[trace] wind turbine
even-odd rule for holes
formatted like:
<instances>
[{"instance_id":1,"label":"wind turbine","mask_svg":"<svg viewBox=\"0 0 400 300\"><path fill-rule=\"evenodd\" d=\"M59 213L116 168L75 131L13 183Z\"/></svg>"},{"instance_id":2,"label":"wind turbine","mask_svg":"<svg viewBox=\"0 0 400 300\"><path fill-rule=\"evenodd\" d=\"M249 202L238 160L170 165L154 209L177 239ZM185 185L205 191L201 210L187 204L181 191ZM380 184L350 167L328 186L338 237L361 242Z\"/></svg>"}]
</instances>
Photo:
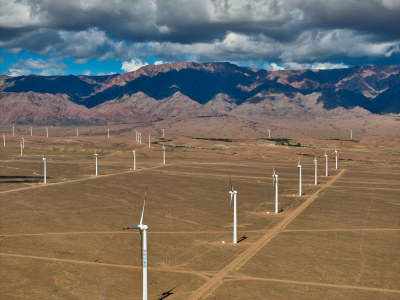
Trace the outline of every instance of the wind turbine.
<instances>
[{"instance_id":1,"label":"wind turbine","mask_svg":"<svg viewBox=\"0 0 400 300\"><path fill-rule=\"evenodd\" d=\"M164 143L162 147L163 157L163 163L165 166L165 148Z\"/></svg>"},{"instance_id":2,"label":"wind turbine","mask_svg":"<svg viewBox=\"0 0 400 300\"><path fill-rule=\"evenodd\" d=\"M98 153L97 155L96 150L94 155L95 159L95 176L98 176Z\"/></svg>"},{"instance_id":3,"label":"wind turbine","mask_svg":"<svg viewBox=\"0 0 400 300\"><path fill-rule=\"evenodd\" d=\"M148 143L148 147L151 148L151 137L149 133Z\"/></svg>"},{"instance_id":4,"label":"wind turbine","mask_svg":"<svg viewBox=\"0 0 400 300\"><path fill-rule=\"evenodd\" d=\"M76 131L76 135L79 136L79 128L77 126Z\"/></svg>"},{"instance_id":5,"label":"wind turbine","mask_svg":"<svg viewBox=\"0 0 400 300\"><path fill-rule=\"evenodd\" d=\"M326 178L328 175L328 155L326 154L326 150L325 152L325 156L324 154L326 161Z\"/></svg>"},{"instance_id":6,"label":"wind turbine","mask_svg":"<svg viewBox=\"0 0 400 300\"><path fill-rule=\"evenodd\" d=\"M317 160L315 156L314 158L313 162L314 160L315 174L315 185L319 184L317 182Z\"/></svg>"},{"instance_id":7,"label":"wind turbine","mask_svg":"<svg viewBox=\"0 0 400 300\"><path fill-rule=\"evenodd\" d=\"M352 140L353 139L352 130L350 130L350 139Z\"/></svg>"},{"instance_id":8,"label":"wind turbine","mask_svg":"<svg viewBox=\"0 0 400 300\"><path fill-rule=\"evenodd\" d=\"M230 207L232 204L232 197L233 199L234 205L233 212L234 210L233 227L233 243L236 244L237 242L237 211L236 198L237 192L238 191L234 190L231 179L230 177L230 182L231 188L229 192L230 194Z\"/></svg>"},{"instance_id":9,"label":"wind turbine","mask_svg":"<svg viewBox=\"0 0 400 300\"><path fill-rule=\"evenodd\" d=\"M23 136L21 141L22 143L22 147L24 150L24 137Z\"/></svg>"},{"instance_id":10,"label":"wind turbine","mask_svg":"<svg viewBox=\"0 0 400 300\"><path fill-rule=\"evenodd\" d=\"M279 213L278 208L278 176L275 172L274 166L273 168L273 176L272 174L273 180L273 186L275 186L275 212L276 214Z\"/></svg>"},{"instance_id":11,"label":"wind turbine","mask_svg":"<svg viewBox=\"0 0 400 300\"><path fill-rule=\"evenodd\" d=\"M269 140L271 137L270 132L270 128L268 128L268 136Z\"/></svg>"},{"instance_id":12,"label":"wind turbine","mask_svg":"<svg viewBox=\"0 0 400 300\"><path fill-rule=\"evenodd\" d=\"M300 157L298 163L297 167L299 168L299 196L302 196L302 167L300 163Z\"/></svg>"},{"instance_id":13,"label":"wind turbine","mask_svg":"<svg viewBox=\"0 0 400 300\"><path fill-rule=\"evenodd\" d=\"M21 140L20 145L21 152L20 156L23 157L23 143Z\"/></svg>"},{"instance_id":14,"label":"wind turbine","mask_svg":"<svg viewBox=\"0 0 400 300\"><path fill-rule=\"evenodd\" d=\"M338 153L336 149L336 146L335 148L335 152L334 150L335 155L336 169L337 171L338 167Z\"/></svg>"},{"instance_id":15,"label":"wind turbine","mask_svg":"<svg viewBox=\"0 0 400 300\"><path fill-rule=\"evenodd\" d=\"M142 144L142 139L141 138L142 134L140 131L139 136L139 144Z\"/></svg>"},{"instance_id":16,"label":"wind turbine","mask_svg":"<svg viewBox=\"0 0 400 300\"><path fill-rule=\"evenodd\" d=\"M4 132L3 134L3 147L7 146L6 145L6 140Z\"/></svg>"},{"instance_id":17,"label":"wind turbine","mask_svg":"<svg viewBox=\"0 0 400 300\"><path fill-rule=\"evenodd\" d=\"M162 129L162 138L166 137L165 136L165 129Z\"/></svg>"},{"instance_id":18,"label":"wind turbine","mask_svg":"<svg viewBox=\"0 0 400 300\"><path fill-rule=\"evenodd\" d=\"M30 136L33 136L32 131L32 126L30 126Z\"/></svg>"},{"instance_id":19,"label":"wind turbine","mask_svg":"<svg viewBox=\"0 0 400 300\"><path fill-rule=\"evenodd\" d=\"M45 156L44 155L43 153L43 158L42 158L44 165L44 184L48 183L47 182L46 167L46 161L47 161Z\"/></svg>"},{"instance_id":20,"label":"wind turbine","mask_svg":"<svg viewBox=\"0 0 400 300\"><path fill-rule=\"evenodd\" d=\"M135 150L131 151L133 152L134 162L134 168L132 169L136 170L136 151Z\"/></svg>"},{"instance_id":21,"label":"wind turbine","mask_svg":"<svg viewBox=\"0 0 400 300\"><path fill-rule=\"evenodd\" d=\"M135 141L138 142L138 133L136 129L135 132Z\"/></svg>"},{"instance_id":22,"label":"wind turbine","mask_svg":"<svg viewBox=\"0 0 400 300\"><path fill-rule=\"evenodd\" d=\"M46 136L48 139L48 127L46 125Z\"/></svg>"},{"instance_id":23,"label":"wind turbine","mask_svg":"<svg viewBox=\"0 0 400 300\"><path fill-rule=\"evenodd\" d=\"M107 132L108 140L110 136L110 131L109 127Z\"/></svg>"},{"instance_id":24,"label":"wind turbine","mask_svg":"<svg viewBox=\"0 0 400 300\"><path fill-rule=\"evenodd\" d=\"M15 133L15 129L13 124L12 130L12 134L14 137Z\"/></svg>"},{"instance_id":25,"label":"wind turbine","mask_svg":"<svg viewBox=\"0 0 400 300\"><path fill-rule=\"evenodd\" d=\"M146 190L144 201L141 218L140 221L139 225L132 226L123 228L123 230L136 229L138 229L140 234L141 244L142 255L143 275L143 300L147 300L148 298L148 293L147 272L147 232L148 226L143 224L143 220L145 205L147 191Z\"/></svg>"}]
</instances>

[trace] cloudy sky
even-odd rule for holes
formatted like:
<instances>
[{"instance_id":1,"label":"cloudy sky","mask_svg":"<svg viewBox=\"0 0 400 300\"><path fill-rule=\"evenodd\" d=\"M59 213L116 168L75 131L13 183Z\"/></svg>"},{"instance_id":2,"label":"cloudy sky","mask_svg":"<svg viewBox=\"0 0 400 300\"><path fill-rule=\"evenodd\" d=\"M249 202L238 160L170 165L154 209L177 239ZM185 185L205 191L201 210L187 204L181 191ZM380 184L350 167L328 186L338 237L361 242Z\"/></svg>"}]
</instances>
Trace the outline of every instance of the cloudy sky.
<instances>
[{"instance_id":1,"label":"cloudy sky","mask_svg":"<svg viewBox=\"0 0 400 300\"><path fill-rule=\"evenodd\" d=\"M31 74L53 75L58 74L76 74L97 75L130 72L144 65L183 61L228 61L242 66L261 67L268 70L310 68L340 68L357 65L400 65L400 0L204 0L70 0L66 1L50 0L0 0L0 74L15 76Z\"/></svg>"}]
</instances>

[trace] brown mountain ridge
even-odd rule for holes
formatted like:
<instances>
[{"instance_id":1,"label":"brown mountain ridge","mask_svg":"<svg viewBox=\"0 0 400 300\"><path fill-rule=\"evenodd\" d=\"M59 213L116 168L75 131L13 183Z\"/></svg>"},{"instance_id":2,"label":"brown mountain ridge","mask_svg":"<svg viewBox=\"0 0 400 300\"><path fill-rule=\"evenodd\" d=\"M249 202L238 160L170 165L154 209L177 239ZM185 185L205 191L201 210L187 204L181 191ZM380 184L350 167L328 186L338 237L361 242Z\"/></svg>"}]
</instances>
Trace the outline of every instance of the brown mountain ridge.
<instances>
[{"instance_id":1,"label":"brown mountain ridge","mask_svg":"<svg viewBox=\"0 0 400 300\"><path fill-rule=\"evenodd\" d=\"M145 66L133 72L106 76L41 76L35 75L16 77L0 76L0 112L2 123L65 124L102 124L112 122L126 122L147 121L177 117L189 117L231 115L239 115L243 117L257 115L303 118L340 116L341 117L363 114L400 114L400 66L363 66L345 69L319 70L279 71L268 72L262 69L241 67L228 63L199 63L185 62Z\"/></svg>"}]
</instances>

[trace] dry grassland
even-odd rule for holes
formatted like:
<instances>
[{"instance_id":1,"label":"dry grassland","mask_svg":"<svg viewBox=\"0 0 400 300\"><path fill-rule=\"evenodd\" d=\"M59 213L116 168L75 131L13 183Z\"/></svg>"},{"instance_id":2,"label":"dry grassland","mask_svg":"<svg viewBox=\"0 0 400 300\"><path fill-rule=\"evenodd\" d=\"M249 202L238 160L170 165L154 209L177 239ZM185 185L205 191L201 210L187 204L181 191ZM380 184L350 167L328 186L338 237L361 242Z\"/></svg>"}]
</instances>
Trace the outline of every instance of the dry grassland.
<instances>
[{"instance_id":1,"label":"dry grassland","mask_svg":"<svg viewBox=\"0 0 400 300\"><path fill-rule=\"evenodd\" d=\"M123 231L122 227L138 224L145 190L148 190L144 222L148 225L149 299L400 299L400 144L398 138L365 137L355 141L301 138L299 146L278 145L273 141L257 138L211 136L199 138L178 135L161 139L159 131L152 131L152 147L148 149L147 132L142 130L142 146L135 143L135 128L125 124L111 129L111 138L107 139L105 127L81 127L79 138L72 127L51 128L51 137L25 135L25 156L20 158L19 142L22 128L15 137L7 135L7 146L0 149L0 299L98 299L141 299L142 277L139 234L135 231ZM229 206L229 175L238 194L238 238L243 240L236 245L232 244L232 210ZM273 165L279 176L279 206L284 211L275 216L272 182ZM298 176L297 161L300 156L303 167L303 197L298 197ZM47 185L43 184L42 154L47 156ZM313 155L318 159L318 186L314 185ZM167 165L161 165L161 142L166 144ZM325 177L324 150L329 154L329 177ZM99 176L95 177L94 150L99 154ZM339 151L339 170L334 170L334 147ZM136 150L137 170L133 171L132 149ZM43 128L35 128L34 132L45 132ZM171 295L161 296L170 290Z\"/></svg>"}]
</instances>

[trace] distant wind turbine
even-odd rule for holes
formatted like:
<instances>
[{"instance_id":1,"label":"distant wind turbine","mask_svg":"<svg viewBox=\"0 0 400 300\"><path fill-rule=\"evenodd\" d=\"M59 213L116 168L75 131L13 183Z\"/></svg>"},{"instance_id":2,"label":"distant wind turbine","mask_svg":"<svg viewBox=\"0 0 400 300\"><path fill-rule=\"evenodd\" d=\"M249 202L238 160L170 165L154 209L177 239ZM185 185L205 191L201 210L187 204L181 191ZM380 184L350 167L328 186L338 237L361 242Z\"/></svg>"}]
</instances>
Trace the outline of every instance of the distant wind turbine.
<instances>
[{"instance_id":1,"label":"distant wind turbine","mask_svg":"<svg viewBox=\"0 0 400 300\"><path fill-rule=\"evenodd\" d=\"M14 137L15 133L15 128L13 124L12 130L12 134Z\"/></svg>"},{"instance_id":2,"label":"distant wind turbine","mask_svg":"<svg viewBox=\"0 0 400 300\"><path fill-rule=\"evenodd\" d=\"M325 150L325 154L324 157L325 155L326 165L326 178L328 175L328 155L327 155Z\"/></svg>"},{"instance_id":3,"label":"distant wind turbine","mask_svg":"<svg viewBox=\"0 0 400 300\"><path fill-rule=\"evenodd\" d=\"M300 157L298 163L297 167L299 168L299 196L302 196L302 167L300 163Z\"/></svg>"},{"instance_id":4,"label":"distant wind turbine","mask_svg":"<svg viewBox=\"0 0 400 300\"><path fill-rule=\"evenodd\" d=\"M350 138L352 141L353 137L352 130L350 130Z\"/></svg>"},{"instance_id":5,"label":"distant wind turbine","mask_svg":"<svg viewBox=\"0 0 400 300\"><path fill-rule=\"evenodd\" d=\"M22 147L24 150L24 138L23 136L21 142L22 140Z\"/></svg>"},{"instance_id":6,"label":"distant wind turbine","mask_svg":"<svg viewBox=\"0 0 400 300\"><path fill-rule=\"evenodd\" d=\"M273 185L275 188L275 213L277 214L279 212L278 209L278 176L275 172L274 166L273 168L273 176L272 174L273 180Z\"/></svg>"},{"instance_id":7,"label":"distant wind turbine","mask_svg":"<svg viewBox=\"0 0 400 300\"><path fill-rule=\"evenodd\" d=\"M110 136L110 129L108 128L107 135L108 139Z\"/></svg>"},{"instance_id":8,"label":"distant wind turbine","mask_svg":"<svg viewBox=\"0 0 400 300\"><path fill-rule=\"evenodd\" d=\"M162 147L163 159L163 163L165 166L165 147L163 143Z\"/></svg>"},{"instance_id":9,"label":"distant wind turbine","mask_svg":"<svg viewBox=\"0 0 400 300\"><path fill-rule=\"evenodd\" d=\"M48 127L46 125L46 136L48 139Z\"/></svg>"},{"instance_id":10,"label":"distant wind turbine","mask_svg":"<svg viewBox=\"0 0 400 300\"><path fill-rule=\"evenodd\" d=\"M338 153L335 147L335 152L334 150L335 156L336 170L338 169Z\"/></svg>"},{"instance_id":11,"label":"distant wind turbine","mask_svg":"<svg viewBox=\"0 0 400 300\"><path fill-rule=\"evenodd\" d=\"M31 125L30 128L30 136L33 136L32 127Z\"/></svg>"},{"instance_id":12,"label":"distant wind turbine","mask_svg":"<svg viewBox=\"0 0 400 300\"><path fill-rule=\"evenodd\" d=\"M3 134L3 147L7 146L6 145L6 140L4 132Z\"/></svg>"},{"instance_id":13,"label":"distant wind turbine","mask_svg":"<svg viewBox=\"0 0 400 300\"><path fill-rule=\"evenodd\" d=\"M313 162L314 160L315 175L315 185L319 184L317 182L317 160L315 156L314 158Z\"/></svg>"},{"instance_id":14,"label":"distant wind turbine","mask_svg":"<svg viewBox=\"0 0 400 300\"><path fill-rule=\"evenodd\" d=\"M166 137L165 136L165 129L162 129L162 138Z\"/></svg>"},{"instance_id":15,"label":"distant wind turbine","mask_svg":"<svg viewBox=\"0 0 400 300\"><path fill-rule=\"evenodd\" d=\"M46 173L47 169L46 171L47 168L46 163L47 161L45 156L43 153L43 158L42 158L44 165L44 184L48 183L47 182L47 177Z\"/></svg>"},{"instance_id":16,"label":"distant wind turbine","mask_svg":"<svg viewBox=\"0 0 400 300\"><path fill-rule=\"evenodd\" d=\"M21 150L20 156L23 157L23 143L21 140L20 145L20 152Z\"/></svg>"},{"instance_id":17,"label":"distant wind turbine","mask_svg":"<svg viewBox=\"0 0 400 300\"><path fill-rule=\"evenodd\" d=\"M132 226L123 228L123 230L136 229L138 229L140 234L142 257L143 273L143 300L147 300L148 298L148 291L147 260L147 232L148 226L143 224L144 211L145 207L146 197L147 192L146 190L144 201L141 218L140 221L139 225Z\"/></svg>"},{"instance_id":18,"label":"distant wind turbine","mask_svg":"<svg viewBox=\"0 0 400 300\"><path fill-rule=\"evenodd\" d=\"M133 152L134 164L133 170L136 170L136 151L135 150L131 151Z\"/></svg>"},{"instance_id":19,"label":"distant wind turbine","mask_svg":"<svg viewBox=\"0 0 400 300\"><path fill-rule=\"evenodd\" d=\"M98 176L98 155L95 151L94 158L95 156L95 176Z\"/></svg>"},{"instance_id":20,"label":"distant wind turbine","mask_svg":"<svg viewBox=\"0 0 400 300\"><path fill-rule=\"evenodd\" d=\"M233 209L233 215L234 213L233 222L233 243L236 244L237 242L237 207L236 198L237 192L238 191L234 190L231 179L230 177L230 185L231 187L229 192L230 194L230 207L232 204L232 197L233 199L234 206Z\"/></svg>"},{"instance_id":21,"label":"distant wind turbine","mask_svg":"<svg viewBox=\"0 0 400 300\"><path fill-rule=\"evenodd\" d=\"M270 139L271 138L270 129L269 127L268 129L268 138Z\"/></svg>"},{"instance_id":22,"label":"distant wind turbine","mask_svg":"<svg viewBox=\"0 0 400 300\"><path fill-rule=\"evenodd\" d=\"M151 148L151 137L149 133L148 143L148 147Z\"/></svg>"},{"instance_id":23,"label":"distant wind turbine","mask_svg":"<svg viewBox=\"0 0 400 300\"><path fill-rule=\"evenodd\" d=\"M79 128L77 126L76 131L76 135L79 136Z\"/></svg>"}]
</instances>

